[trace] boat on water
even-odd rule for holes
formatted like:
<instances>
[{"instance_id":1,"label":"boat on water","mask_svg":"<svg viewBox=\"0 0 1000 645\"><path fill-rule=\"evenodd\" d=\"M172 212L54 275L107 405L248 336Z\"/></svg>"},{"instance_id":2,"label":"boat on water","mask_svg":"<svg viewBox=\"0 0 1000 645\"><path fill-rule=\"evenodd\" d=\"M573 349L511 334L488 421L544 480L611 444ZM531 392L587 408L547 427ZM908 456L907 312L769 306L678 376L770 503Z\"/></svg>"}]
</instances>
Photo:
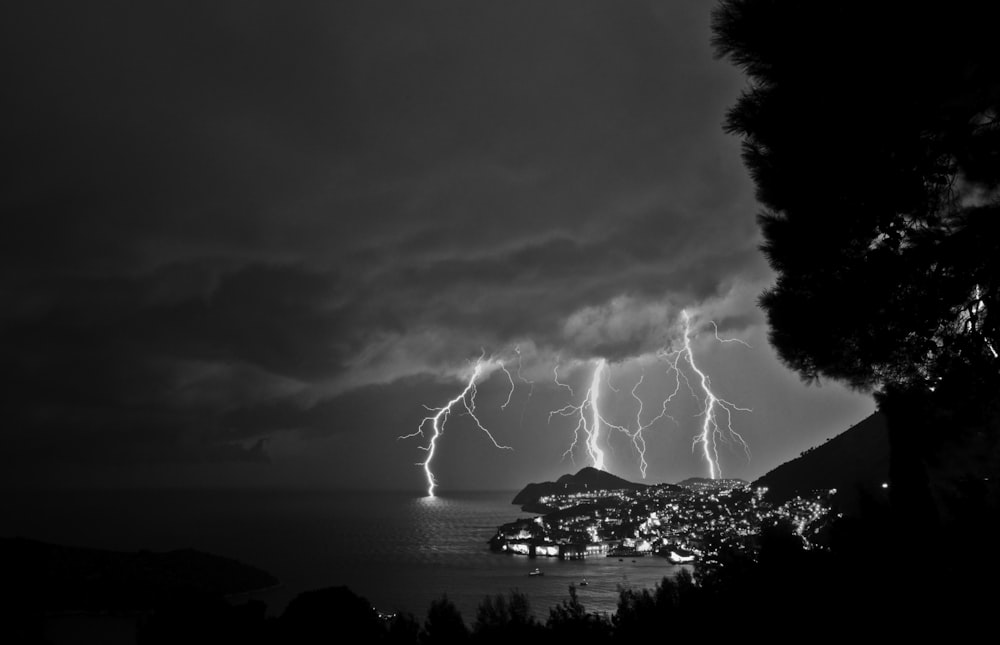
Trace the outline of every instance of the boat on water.
<instances>
[{"instance_id":1,"label":"boat on water","mask_svg":"<svg viewBox=\"0 0 1000 645\"><path fill-rule=\"evenodd\" d=\"M585 577L580 584L580 586L585 586L589 585L589 582L588 582Z\"/></svg>"},{"instance_id":2,"label":"boat on water","mask_svg":"<svg viewBox=\"0 0 1000 645\"><path fill-rule=\"evenodd\" d=\"M529 576L540 576L545 574L540 569L536 567L536 568L528 573Z\"/></svg>"}]
</instances>

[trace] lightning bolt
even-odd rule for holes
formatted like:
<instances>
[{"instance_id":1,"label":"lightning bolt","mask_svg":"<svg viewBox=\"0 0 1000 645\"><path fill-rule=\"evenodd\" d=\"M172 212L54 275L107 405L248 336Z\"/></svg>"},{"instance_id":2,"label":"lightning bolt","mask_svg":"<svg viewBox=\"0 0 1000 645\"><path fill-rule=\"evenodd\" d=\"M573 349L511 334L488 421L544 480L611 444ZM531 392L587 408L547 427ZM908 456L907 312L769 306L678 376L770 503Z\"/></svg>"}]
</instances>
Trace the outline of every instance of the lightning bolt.
<instances>
[{"instance_id":1,"label":"lightning bolt","mask_svg":"<svg viewBox=\"0 0 1000 645\"><path fill-rule=\"evenodd\" d=\"M588 391L588 398L591 411L591 425L587 432L588 438L586 445L588 454L592 460L594 467L598 470L604 470L604 454L598 445L601 417L598 405L600 393L600 378L606 367L605 359L599 359L593 375L591 385Z\"/></svg>"},{"instance_id":2,"label":"lightning bolt","mask_svg":"<svg viewBox=\"0 0 1000 645\"><path fill-rule=\"evenodd\" d=\"M709 321L712 325L714 329L714 335L717 340L722 343L733 343L733 342L741 344L748 348L752 349L751 345L745 341L737 338L722 338L719 336L717 324L713 321Z\"/></svg>"},{"instance_id":3,"label":"lightning bolt","mask_svg":"<svg viewBox=\"0 0 1000 645\"><path fill-rule=\"evenodd\" d=\"M646 476L647 464L645 457L646 444L643 432L664 418L668 419L676 425L679 425L676 419L666 411L668 406L680 392L682 378L686 383L693 396L694 392L687 377L679 368L680 352L676 351L671 353L662 350L659 354L661 358L665 358L668 364L667 374L673 373L675 377L675 386L672 392L662 401L660 411L646 423L641 420L644 410L644 404L637 392L645 377L645 369L631 392L632 396L638 404L636 416L636 429L631 433L633 444L640 456L640 471L644 480Z\"/></svg>"},{"instance_id":4,"label":"lightning bolt","mask_svg":"<svg viewBox=\"0 0 1000 645\"><path fill-rule=\"evenodd\" d=\"M554 366L553 367L553 375L555 384L560 387L564 388L570 392L570 396L575 396L574 392L571 386L565 383L561 382L560 383L558 371L559 365L559 359L557 358Z\"/></svg>"},{"instance_id":5,"label":"lightning bolt","mask_svg":"<svg viewBox=\"0 0 1000 645\"><path fill-rule=\"evenodd\" d=\"M644 370L631 392L632 397L638 402L638 410L636 414L636 431L632 434L633 444L639 454L640 460L640 469L643 480L646 477L647 463L645 459L645 450L646 446L644 438L642 434L644 427L641 420L643 409L643 401L638 395L636 391L642 383L645 377Z\"/></svg>"},{"instance_id":6,"label":"lightning bolt","mask_svg":"<svg viewBox=\"0 0 1000 645\"><path fill-rule=\"evenodd\" d=\"M524 383L530 386L529 391L529 399L533 390L533 383L535 382L526 378L522 375L522 358L519 346L515 346L514 349L517 359L518 366L516 371L518 379Z\"/></svg>"},{"instance_id":7,"label":"lightning bolt","mask_svg":"<svg viewBox=\"0 0 1000 645\"><path fill-rule=\"evenodd\" d=\"M417 446L428 453L425 460L416 464L424 469L428 485L428 496L433 497L437 483L432 471L431 466L438 440L443 433L446 423L455 407L461 405L479 429L486 434L495 447L506 450L512 450L511 446L501 445L483 424L476 414L477 382L487 367L496 365L507 374L511 384L511 389L506 402L501 406L502 410L510 401L514 386L513 379L501 360L485 359L481 356L476 361L470 377L461 393L443 406L436 408L424 406L431 414L422 419L415 432L397 438L404 439L425 435L425 429L429 428L430 438L427 446Z\"/></svg>"},{"instance_id":8,"label":"lightning bolt","mask_svg":"<svg viewBox=\"0 0 1000 645\"><path fill-rule=\"evenodd\" d=\"M611 370L607 370L606 375L606 382L610 390L617 393L621 391L613 385L611 378Z\"/></svg>"},{"instance_id":9,"label":"lightning bolt","mask_svg":"<svg viewBox=\"0 0 1000 645\"><path fill-rule=\"evenodd\" d=\"M502 370L509 380L510 388L506 401L501 405L501 410L503 410L510 404L511 400L513 394L515 389L515 385L511 374L502 361L497 361L498 366Z\"/></svg>"},{"instance_id":10,"label":"lightning bolt","mask_svg":"<svg viewBox=\"0 0 1000 645\"><path fill-rule=\"evenodd\" d=\"M697 375L704 397L702 401L703 408L701 413L703 420L701 432L693 439L692 450L700 445L705 459L708 464L710 478L715 479L722 476L718 455L718 440L725 442L731 440L743 448L749 461L751 457L749 447L744 439L732 426L732 413L736 411L751 412L752 410L740 407L718 396L712 391L710 378L696 364L691 346L691 326L690 315L683 309L682 316L684 325L683 338L683 349L679 350L678 360L684 358L692 370ZM720 418L724 414L724 421Z\"/></svg>"},{"instance_id":11,"label":"lightning bolt","mask_svg":"<svg viewBox=\"0 0 1000 645\"><path fill-rule=\"evenodd\" d=\"M600 444L602 427L620 432L629 437L638 455L641 474L645 479L647 471L645 431L664 418L677 422L666 410L681 391L682 381L690 393L700 403L701 430L692 440L692 450L700 448L712 479L722 477L718 449L719 442L739 444L750 460L750 449L742 435L733 428L733 412L752 412L716 395L712 388L711 379L696 363L692 346L692 328L691 317L687 310L682 310L683 332L681 349L660 349L656 356L667 361L667 374L674 376L674 389L664 398L656 415L644 422L645 407L639 390L645 379L645 368L630 392L637 404L635 430L609 422L601 412L601 386L605 385L614 392L620 391L612 384L609 364L605 358L596 359L589 386L580 404L568 404L557 410L549 411L548 422L556 415L576 419L572 442L563 455L564 460L567 454L575 464L575 453L583 435L584 448L594 468L605 471L605 453ZM459 405L498 449L512 450L511 446L501 445L476 415L477 383L493 369L500 369L507 378L510 388L500 410L505 410L511 402L516 385L514 376L503 361L495 358L485 359L485 351L476 361L464 389L454 398L441 407L424 406L431 414L423 418L414 432L398 437L402 439L431 435L426 446L417 446L428 453L426 459L416 464L424 468L428 486L428 496L433 497L437 483L431 467L438 441L452 412ZM534 382L522 375L522 357L519 347L514 346L517 359L516 378L530 386L528 397L530 401ZM715 321L708 321L713 326L715 339L721 343L739 343L749 348L749 344L739 338L721 338ZM559 380L559 362L558 357L552 371L555 385L566 389L573 396L573 387ZM692 380L696 381L701 394L697 392Z\"/></svg>"},{"instance_id":12,"label":"lightning bolt","mask_svg":"<svg viewBox=\"0 0 1000 645\"><path fill-rule=\"evenodd\" d=\"M522 375L522 358L519 346L515 345L514 350L517 357L517 371L516 371L518 379L529 386L529 392L522 408L519 425L523 425L524 416L528 405L531 399L533 393L534 381L526 378Z\"/></svg>"},{"instance_id":13,"label":"lightning bolt","mask_svg":"<svg viewBox=\"0 0 1000 645\"><path fill-rule=\"evenodd\" d=\"M589 387L580 404L576 405L570 404L549 413L549 423L554 415L577 418L577 424L574 429L573 440L570 446L563 454L563 458L569 456L575 465L574 452L580 440L581 432L586 435L584 446L594 468L601 470L605 470L605 454L599 444L602 425L633 437L633 433L623 426L608 422L600 410L600 387L608 366L606 359L600 358L596 362ZM636 443L637 450L640 444ZM644 452L644 441L642 445Z\"/></svg>"}]
</instances>

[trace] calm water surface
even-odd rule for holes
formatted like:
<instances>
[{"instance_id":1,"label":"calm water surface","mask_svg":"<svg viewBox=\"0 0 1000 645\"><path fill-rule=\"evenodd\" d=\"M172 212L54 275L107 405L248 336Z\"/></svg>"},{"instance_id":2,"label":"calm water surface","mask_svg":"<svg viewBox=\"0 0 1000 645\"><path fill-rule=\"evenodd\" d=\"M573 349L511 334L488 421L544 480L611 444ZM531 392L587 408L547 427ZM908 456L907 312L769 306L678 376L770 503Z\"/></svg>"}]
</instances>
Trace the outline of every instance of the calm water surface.
<instances>
[{"instance_id":1,"label":"calm water surface","mask_svg":"<svg viewBox=\"0 0 1000 645\"><path fill-rule=\"evenodd\" d=\"M498 525L527 515L509 503L515 492L444 493L433 498L397 493L218 491L76 491L70 492L5 495L0 507L4 519L0 534L22 536L73 545L126 550L165 550L188 547L235 558L265 569L281 579L283 588L255 596L268 603L271 613L279 613L298 592L344 583L383 610L405 610L423 616L430 602L445 592L471 623L483 595L507 592L515 588L527 593L537 616L547 618L548 608L566 598L568 586L586 579L590 584L577 590L588 611L614 612L618 586L649 587L682 569L660 558L597 558L574 562L491 553L486 544ZM546 575L530 577L526 573L537 565Z\"/></svg>"}]
</instances>

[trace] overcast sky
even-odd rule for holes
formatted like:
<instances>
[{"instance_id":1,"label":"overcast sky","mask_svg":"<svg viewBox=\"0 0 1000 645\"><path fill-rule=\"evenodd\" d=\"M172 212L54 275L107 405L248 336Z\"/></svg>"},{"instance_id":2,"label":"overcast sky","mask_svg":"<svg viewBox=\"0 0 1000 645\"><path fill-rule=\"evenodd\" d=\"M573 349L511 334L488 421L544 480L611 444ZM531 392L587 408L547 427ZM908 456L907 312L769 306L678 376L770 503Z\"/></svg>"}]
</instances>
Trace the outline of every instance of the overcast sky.
<instances>
[{"instance_id":1,"label":"overcast sky","mask_svg":"<svg viewBox=\"0 0 1000 645\"><path fill-rule=\"evenodd\" d=\"M513 451L498 451L467 416L453 415L434 459L441 489L513 489L587 464L583 452L563 460L575 423L547 412L579 401L597 358L609 360L611 380L602 393L608 421L633 426L638 405L629 392L641 376L646 422L673 385L655 350L678 342L681 309L694 313L693 352L720 396L754 411L733 416L753 455L721 448L723 473L751 479L860 420L874 409L871 399L830 383L808 387L776 361L755 298L773 277L759 251L752 186L739 158L739 142L721 132L721 121L746 81L730 64L711 58L708 2L257 2L226 2L13 2L0 9L0 47L6 62L1 139L9 164L0 194L5 224L0 240L0 356L6 375L0 478L6 484L337 487L423 489L421 438L397 440L415 429L427 410L457 396L481 351L522 370L510 402L507 377L495 370L477 386L482 422ZM671 481L708 472L690 442L702 424L690 395L647 433L650 481ZM638 460L626 436L606 437L609 469L638 479ZM723 338L739 337L752 347L716 341L710 318ZM575 396L551 382L555 364Z\"/></svg>"}]
</instances>

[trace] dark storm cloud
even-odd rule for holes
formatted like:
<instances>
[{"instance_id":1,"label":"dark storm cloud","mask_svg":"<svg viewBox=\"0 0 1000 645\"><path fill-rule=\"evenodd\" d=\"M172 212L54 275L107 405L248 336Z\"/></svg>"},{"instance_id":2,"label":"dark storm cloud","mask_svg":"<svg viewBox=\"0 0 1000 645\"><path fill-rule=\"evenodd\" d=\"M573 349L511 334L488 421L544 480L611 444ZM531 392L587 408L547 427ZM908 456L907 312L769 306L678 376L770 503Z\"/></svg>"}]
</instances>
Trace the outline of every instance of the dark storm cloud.
<instances>
[{"instance_id":1,"label":"dark storm cloud","mask_svg":"<svg viewBox=\"0 0 1000 645\"><path fill-rule=\"evenodd\" d=\"M421 403L427 401L437 401L454 397L454 382L421 375L401 378L389 384L364 385L336 396L309 403L297 403L288 399L280 399L240 408L224 416L222 422L230 433L236 436L253 436L278 430L293 430L303 436L370 432L374 429L384 430L389 437L412 433L428 411Z\"/></svg>"},{"instance_id":2,"label":"dark storm cloud","mask_svg":"<svg viewBox=\"0 0 1000 645\"><path fill-rule=\"evenodd\" d=\"M45 303L37 303L30 312L6 319L3 329L5 340L0 355L10 377L6 390L15 436L36 448L46 447L53 455L125 455L154 460L198 456L200 445L211 458L241 457L243 453L224 443L232 437L221 419L226 410L278 395L294 395L302 383L339 370L338 358L346 356L340 312L327 304L338 286L332 276L285 266L249 265L227 273L204 266L167 266L141 278L77 279Z\"/></svg>"},{"instance_id":3,"label":"dark storm cloud","mask_svg":"<svg viewBox=\"0 0 1000 645\"><path fill-rule=\"evenodd\" d=\"M333 416L355 424L382 386L407 376L427 382L392 390L400 424L414 401L433 400L439 383L430 374L452 368L487 344L494 349L528 339L552 351L619 358L644 350L656 335L660 303L699 302L764 273L755 249L749 190L733 144L718 126L740 83L734 71L710 59L707 5L687 3L383 2L277 4L242 0L227 3L23 2L4 5L0 42L8 66L0 140L16 168L3 178L0 303L11 455L100 455L121 458L259 459L266 447L251 441L279 431L328 427ZM640 322L624 330L603 314L625 306Z\"/></svg>"},{"instance_id":4,"label":"dark storm cloud","mask_svg":"<svg viewBox=\"0 0 1000 645\"><path fill-rule=\"evenodd\" d=\"M567 342L563 327L567 316L585 307L604 303L625 292L639 302L670 297L676 302L696 303L716 295L727 286L726 278L753 264L757 251L752 239L727 239L727 245L716 246L712 233L693 223L657 211L584 240L563 237L534 241L485 256L452 256L404 266L373 279L370 292L381 301L388 293L394 315L404 315L411 325L434 325L467 330L473 340L483 338L472 334L478 330L489 330L496 345L524 336L553 347ZM629 347L611 345L577 348L585 355L602 355L616 360L635 352L642 338L630 339ZM365 309L370 304L361 300L356 306Z\"/></svg>"}]
</instances>

